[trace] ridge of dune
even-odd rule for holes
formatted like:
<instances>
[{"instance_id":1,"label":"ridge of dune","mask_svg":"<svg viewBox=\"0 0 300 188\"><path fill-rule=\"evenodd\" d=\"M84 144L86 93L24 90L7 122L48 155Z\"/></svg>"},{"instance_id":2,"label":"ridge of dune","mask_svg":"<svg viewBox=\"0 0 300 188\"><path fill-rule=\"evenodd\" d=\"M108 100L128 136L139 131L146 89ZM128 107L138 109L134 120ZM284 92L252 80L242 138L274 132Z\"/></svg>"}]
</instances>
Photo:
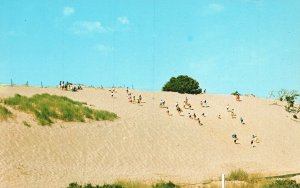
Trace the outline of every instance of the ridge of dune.
<instances>
[{"instance_id":1,"label":"ridge of dune","mask_svg":"<svg viewBox=\"0 0 300 188\"><path fill-rule=\"evenodd\" d=\"M179 182L198 183L206 179L217 177L222 173L228 173L231 169L241 168L250 172L259 172L269 174L295 173L300 172L300 138L300 122L291 120L291 115L284 110L282 102L276 101L278 105L272 105L276 100L258 98L249 96L242 96L242 101L238 102L230 95L205 94L197 95L181 94L170 92L152 92L132 90L133 95L137 97L140 93L143 99L141 105L128 103L126 89L116 89L115 98L110 97L109 89L86 88L78 92L63 91L57 88L17 87L2 86L0 90L0 99L18 94L29 96L39 93L46 93L65 96L78 101L85 102L93 108L106 110L116 113L120 118L112 122L100 121L89 121L85 123L73 123L57 122L51 126L39 126L30 115L21 112L13 111L18 114L15 119L0 123L0 187L65 187L71 182L86 183L90 182L97 184L123 179L150 181L161 179ZM178 115L175 108L176 101L182 107L184 99L187 97L194 110L183 109L183 116ZM198 122L187 117L189 112L198 114L204 126L199 126ZM166 109L158 107L161 99L165 100L172 116L167 115ZM260 141L253 149L250 144L253 134L257 135ZM227 104L236 112L237 118L233 119L226 109ZM234 133L238 135L240 144L234 144L231 136ZM205 109L199 105L202 100L207 100L209 107ZM21 124L24 119L33 125L29 128ZM245 120L245 126L239 122L240 116ZM201 113L205 113L206 117L201 117ZM222 119L217 119L220 113Z\"/></svg>"}]
</instances>

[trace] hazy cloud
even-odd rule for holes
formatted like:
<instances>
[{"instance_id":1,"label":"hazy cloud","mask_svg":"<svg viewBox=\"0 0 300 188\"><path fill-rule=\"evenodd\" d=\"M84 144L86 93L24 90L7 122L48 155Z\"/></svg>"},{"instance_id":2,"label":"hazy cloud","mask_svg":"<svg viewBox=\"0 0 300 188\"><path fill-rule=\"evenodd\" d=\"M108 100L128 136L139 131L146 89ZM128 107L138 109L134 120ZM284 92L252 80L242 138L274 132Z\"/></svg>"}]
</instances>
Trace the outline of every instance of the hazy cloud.
<instances>
[{"instance_id":1,"label":"hazy cloud","mask_svg":"<svg viewBox=\"0 0 300 188\"><path fill-rule=\"evenodd\" d=\"M95 48L97 51L104 52L109 52L114 50L114 48L110 46L107 46L102 44L98 44L98 46L97 44Z\"/></svg>"},{"instance_id":2,"label":"hazy cloud","mask_svg":"<svg viewBox=\"0 0 300 188\"><path fill-rule=\"evenodd\" d=\"M75 12L74 8L70 7L65 7L64 6L63 13L65 16L69 16L73 14Z\"/></svg>"},{"instance_id":3,"label":"hazy cloud","mask_svg":"<svg viewBox=\"0 0 300 188\"><path fill-rule=\"evenodd\" d=\"M214 12L222 12L224 10L224 6L220 4L215 3L211 3L210 5L209 3L209 9Z\"/></svg>"},{"instance_id":4,"label":"hazy cloud","mask_svg":"<svg viewBox=\"0 0 300 188\"><path fill-rule=\"evenodd\" d=\"M77 22L73 24L73 30L75 34L80 34L97 33L103 33L107 32L112 31L112 29L108 27L103 26L101 22L99 21L83 21L81 22Z\"/></svg>"},{"instance_id":5,"label":"hazy cloud","mask_svg":"<svg viewBox=\"0 0 300 188\"><path fill-rule=\"evenodd\" d=\"M120 22L120 23L125 25L130 23L128 18L124 16L120 17L117 18L118 22Z\"/></svg>"}]
</instances>

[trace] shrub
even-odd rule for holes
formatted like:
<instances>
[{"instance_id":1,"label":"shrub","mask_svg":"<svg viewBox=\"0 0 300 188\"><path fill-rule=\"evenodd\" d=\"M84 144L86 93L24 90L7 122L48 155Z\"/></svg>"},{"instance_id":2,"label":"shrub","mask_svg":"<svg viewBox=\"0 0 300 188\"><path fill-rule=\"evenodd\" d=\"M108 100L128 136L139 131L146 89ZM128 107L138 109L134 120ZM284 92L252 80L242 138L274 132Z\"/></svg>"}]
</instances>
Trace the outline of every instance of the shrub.
<instances>
[{"instance_id":1,"label":"shrub","mask_svg":"<svg viewBox=\"0 0 300 188\"><path fill-rule=\"evenodd\" d=\"M228 177L228 180L231 181L247 181L248 179L248 175L249 177L248 173L241 169L236 169L238 170L231 171L231 172Z\"/></svg>"},{"instance_id":2,"label":"shrub","mask_svg":"<svg viewBox=\"0 0 300 188\"><path fill-rule=\"evenodd\" d=\"M230 94L235 96L239 95L242 95L237 91L234 92Z\"/></svg>"},{"instance_id":3,"label":"shrub","mask_svg":"<svg viewBox=\"0 0 300 188\"><path fill-rule=\"evenodd\" d=\"M181 75L177 77L178 78L173 77L163 86L162 90L165 91L170 91L177 92L181 93L198 94L202 92L202 90L199 86L199 83L195 80L185 75Z\"/></svg>"},{"instance_id":4,"label":"shrub","mask_svg":"<svg viewBox=\"0 0 300 188\"><path fill-rule=\"evenodd\" d=\"M0 106L0 121L7 120L7 119L12 117L12 113L5 107L1 105Z\"/></svg>"},{"instance_id":5,"label":"shrub","mask_svg":"<svg viewBox=\"0 0 300 188\"><path fill-rule=\"evenodd\" d=\"M80 185L76 183L70 183L68 187L66 188L123 188L121 185L117 184L105 184L101 186L97 185L94 186L91 184L90 183L85 185Z\"/></svg>"},{"instance_id":6,"label":"shrub","mask_svg":"<svg viewBox=\"0 0 300 188\"><path fill-rule=\"evenodd\" d=\"M295 180L276 180L276 181L269 185L266 185L265 188L300 188L300 184L297 184Z\"/></svg>"},{"instance_id":7,"label":"shrub","mask_svg":"<svg viewBox=\"0 0 300 188\"><path fill-rule=\"evenodd\" d=\"M155 188L180 188L178 187L180 186L176 185L170 181L168 183L162 182L156 184L151 187Z\"/></svg>"},{"instance_id":8,"label":"shrub","mask_svg":"<svg viewBox=\"0 0 300 188\"><path fill-rule=\"evenodd\" d=\"M62 120L68 122L74 121L79 122L84 122L86 118L89 119L94 119L98 121L101 120L113 120L117 118L116 114L110 112L99 110L90 109L81 102L74 101L66 97L59 96L46 94L38 94L31 97L22 96L18 94L14 96L4 100L5 104L9 105L18 110L33 114L38 121L42 125L50 125L53 123L53 119L57 119Z\"/></svg>"}]
</instances>

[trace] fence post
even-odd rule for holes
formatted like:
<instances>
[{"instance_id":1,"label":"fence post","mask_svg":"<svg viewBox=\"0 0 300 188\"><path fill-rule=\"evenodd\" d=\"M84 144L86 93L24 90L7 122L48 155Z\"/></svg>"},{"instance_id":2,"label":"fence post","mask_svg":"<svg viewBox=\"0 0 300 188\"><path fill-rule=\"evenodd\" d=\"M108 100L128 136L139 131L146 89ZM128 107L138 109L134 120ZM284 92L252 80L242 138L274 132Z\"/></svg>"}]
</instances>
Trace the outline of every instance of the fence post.
<instances>
[{"instance_id":1,"label":"fence post","mask_svg":"<svg viewBox=\"0 0 300 188\"><path fill-rule=\"evenodd\" d=\"M222 188L225 188L225 176L226 175L222 174Z\"/></svg>"}]
</instances>

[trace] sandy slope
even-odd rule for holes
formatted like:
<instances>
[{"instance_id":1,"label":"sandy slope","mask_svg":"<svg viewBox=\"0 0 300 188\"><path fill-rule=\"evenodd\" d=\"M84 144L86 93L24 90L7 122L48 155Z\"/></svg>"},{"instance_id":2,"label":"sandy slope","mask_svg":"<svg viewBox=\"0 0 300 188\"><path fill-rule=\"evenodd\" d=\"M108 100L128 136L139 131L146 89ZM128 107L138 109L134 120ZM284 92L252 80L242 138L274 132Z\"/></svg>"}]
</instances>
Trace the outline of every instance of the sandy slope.
<instances>
[{"instance_id":1,"label":"sandy slope","mask_svg":"<svg viewBox=\"0 0 300 188\"><path fill-rule=\"evenodd\" d=\"M77 93L62 91L56 88L10 87L0 87L0 98L11 96L17 93L28 96L38 93L47 93L67 96L76 100L86 102L96 108L108 110L117 113L120 118L113 122L64 123L58 122L50 127L43 127L34 122L33 117L19 112L16 119L0 123L0 187L65 187L71 182L88 183L100 183L113 181L117 179L134 179L150 181L157 179L162 179L183 182L195 183L212 177L216 177L233 169L240 168L253 172L262 172L270 174L293 173L300 172L300 123L292 120L291 115L284 111L283 107L276 105L271 105L275 101L251 97L242 97L243 102L237 102L233 96L225 95L183 95L175 93L132 91L134 95L141 94L145 102L141 105L128 103L126 91L118 89L114 99L110 96L108 89L87 88ZM175 110L175 105L178 100L181 107L186 96L189 99L197 116L204 112L207 117L201 117L204 126L199 126L197 122L187 117L188 110L184 110L185 116L179 116ZM165 109L158 108L160 99L164 99L173 116L168 116ZM255 148L250 147L251 134L256 134L261 141ZM225 108L228 103L234 109L239 118L233 120ZM233 132L238 135L240 144L234 145L231 136ZM205 99L209 102L209 108L200 108L200 101ZM32 125L29 129L21 123L25 119ZM239 121L241 115L247 124L243 126ZM222 119L216 117L221 113Z\"/></svg>"}]
</instances>

